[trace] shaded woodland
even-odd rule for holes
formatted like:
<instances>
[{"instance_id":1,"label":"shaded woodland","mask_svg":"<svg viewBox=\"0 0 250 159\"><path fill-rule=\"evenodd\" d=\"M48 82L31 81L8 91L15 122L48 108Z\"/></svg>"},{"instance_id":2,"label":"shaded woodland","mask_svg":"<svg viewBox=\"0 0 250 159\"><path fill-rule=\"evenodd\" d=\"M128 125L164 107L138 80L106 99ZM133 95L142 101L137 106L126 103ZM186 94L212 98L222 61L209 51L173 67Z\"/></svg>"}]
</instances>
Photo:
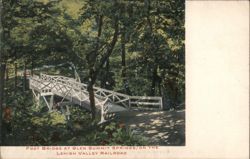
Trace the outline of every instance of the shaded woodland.
<instances>
[{"instance_id":1,"label":"shaded woodland","mask_svg":"<svg viewBox=\"0 0 250 159\"><path fill-rule=\"evenodd\" d=\"M1 38L0 49L0 120L1 136L0 145L143 145L150 144L143 137L134 134L131 129L118 122L112 122L106 125L99 126L95 124L96 115L94 93L93 87L95 86L134 96L163 96L164 111L176 111L185 108L185 0L56 0L0 0L1 22L0 30ZM80 79L87 84L91 109L90 113L78 107L72 107L70 121L66 120L64 116L55 112L49 114L45 108L37 108L32 98L32 94L28 87L28 77L42 72L49 74L56 74Z\"/></svg>"}]
</instances>

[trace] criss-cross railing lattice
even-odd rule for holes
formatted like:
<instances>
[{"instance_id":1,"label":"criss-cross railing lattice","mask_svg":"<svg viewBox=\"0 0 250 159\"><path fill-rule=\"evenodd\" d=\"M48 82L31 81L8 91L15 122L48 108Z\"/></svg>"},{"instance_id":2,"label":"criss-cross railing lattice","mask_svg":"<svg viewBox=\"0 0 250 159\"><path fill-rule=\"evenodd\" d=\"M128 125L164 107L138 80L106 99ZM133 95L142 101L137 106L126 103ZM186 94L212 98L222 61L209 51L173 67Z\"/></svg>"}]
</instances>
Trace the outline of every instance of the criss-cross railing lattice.
<instances>
[{"instance_id":1,"label":"criss-cross railing lattice","mask_svg":"<svg viewBox=\"0 0 250 159\"><path fill-rule=\"evenodd\" d=\"M44 74L40 74L40 76L32 76L29 80L30 89L32 89L33 93L36 92L40 93L40 96L48 96L48 95L52 96L56 95L62 97L62 101L67 100L73 103L73 104L77 104L85 107L90 110L89 103L89 94L87 90L87 85L83 83L78 82L72 78L61 76L53 76ZM107 114L107 112L113 112L125 110L133 108L141 108L158 109L162 109L163 105L162 101L162 97L157 97L135 96L131 96L113 91L97 87L94 87L95 97L96 103L96 107L101 109L101 113ZM47 102L48 106L50 104Z\"/></svg>"}]
</instances>

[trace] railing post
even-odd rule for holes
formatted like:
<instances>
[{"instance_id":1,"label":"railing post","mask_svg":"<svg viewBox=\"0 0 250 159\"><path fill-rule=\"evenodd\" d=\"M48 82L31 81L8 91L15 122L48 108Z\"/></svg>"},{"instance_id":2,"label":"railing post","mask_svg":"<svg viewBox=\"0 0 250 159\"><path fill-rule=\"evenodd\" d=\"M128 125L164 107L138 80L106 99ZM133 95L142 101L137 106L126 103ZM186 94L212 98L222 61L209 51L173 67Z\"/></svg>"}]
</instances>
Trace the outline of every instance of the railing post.
<instances>
[{"instance_id":1,"label":"railing post","mask_svg":"<svg viewBox=\"0 0 250 159\"><path fill-rule=\"evenodd\" d=\"M29 90L31 87L32 76L28 79L29 85Z\"/></svg>"},{"instance_id":2,"label":"railing post","mask_svg":"<svg viewBox=\"0 0 250 159\"><path fill-rule=\"evenodd\" d=\"M39 93L38 93L36 98L35 96L36 100L36 108L38 109L40 106L40 102L41 94Z\"/></svg>"},{"instance_id":3,"label":"railing post","mask_svg":"<svg viewBox=\"0 0 250 159\"><path fill-rule=\"evenodd\" d=\"M54 95L51 95L50 100L49 107L49 111L53 111L52 110L54 103Z\"/></svg>"},{"instance_id":4,"label":"railing post","mask_svg":"<svg viewBox=\"0 0 250 159\"><path fill-rule=\"evenodd\" d=\"M114 103L115 101L114 92L112 92L112 99Z\"/></svg>"},{"instance_id":5,"label":"railing post","mask_svg":"<svg viewBox=\"0 0 250 159\"><path fill-rule=\"evenodd\" d=\"M105 118L104 115L105 117L104 109L104 105L105 103L101 105L101 119L100 123L101 123L105 122Z\"/></svg>"},{"instance_id":6,"label":"railing post","mask_svg":"<svg viewBox=\"0 0 250 159\"><path fill-rule=\"evenodd\" d=\"M128 101L129 103L129 110L131 107L131 101L130 96Z\"/></svg>"},{"instance_id":7,"label":"railing post","mask_svg":"<svg viewBox=\"0 0 250 159\"><path fill-rule=\"evenodd\" d=\"M160 99L160 110L163 110L163 101L161 96Z\"/></svg>"}]
</instances>

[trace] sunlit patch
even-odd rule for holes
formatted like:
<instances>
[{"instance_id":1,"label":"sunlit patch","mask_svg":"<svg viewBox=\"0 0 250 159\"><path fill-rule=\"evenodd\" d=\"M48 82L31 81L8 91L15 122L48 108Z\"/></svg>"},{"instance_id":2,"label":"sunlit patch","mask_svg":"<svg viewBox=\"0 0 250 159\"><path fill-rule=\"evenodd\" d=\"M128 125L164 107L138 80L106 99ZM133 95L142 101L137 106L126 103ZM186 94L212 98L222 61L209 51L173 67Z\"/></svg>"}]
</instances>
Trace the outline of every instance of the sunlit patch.
<instances>
[{"instance_id":1,"label":"sunlit patch","mask_svg":"<svg viewBox=\"0 0 250 159\"><path fill-rule=\"evenodd\" d=\"M176 123L179 123L185 121L183 120L177 120Z\"/></svg>"},{"instance_id":2,"label":"sunlit patch","mask_svg":"<svg viewBox=\"0 0 250 159\"><path fill-rule=\"evenodd\" d=\"M156 135L158 136L163 137L168 133L164 132L166 133L161 133L161 132Z\"/></svg>"},{"instance_id":3,"label":"sunlit patch","mask_svg":"<svg viewBox=\"0 0 250 159\"><path fill-rule=\"evenodd\" d=\"M134 124L129 125L132 127L136 127L136 125Z\"/></svg>"},{"instance_id":4,"label":"sunlit patch","mask_svg":"<svg viewBox=\"0 0 250 159\"><path fill-rule=\"evenodd\" d=\"M165 135L167 136L163 136L163 139L168 139L169 137L169 135Z\"/></svg>"},{"instance_id":5,"label":"sunlit patch","mask_svg":"<svg viewBox=\"0 0 250 159\"><path fill-rule=\"evenodd\" d=\"M144 126L145 124L144 123L140 123L139 126Z\"/></svg>"},{"instance_id":6,"label":"sunlit patch","mask_svg":"<svg viewBox=\"0 0 250 159\"><path fill-rule=\"evenodd\" d=\"M138 114L135 116L143 116L145 114Z\"/></svg>"},{"instance_id":7,"label":"sunlit patch","mask_svg":"<svg viewBox=\"0 0 250 159\"><path fill-rule=\"evenodd\" d=\"M151 113L151 115L158 115L164 113L162 112L155 112Z\"/></svg>"},{"instance_id":8,"label":"sunlit patch","mask_svg":"<svg viewBox=\"0 0 250 159\"><path fill-rule=\"evenodd\" d=\"M159 132L156 130L150 130L145 132L148 134L152 134L157 133Z\"/></svg>"}]
</instances>

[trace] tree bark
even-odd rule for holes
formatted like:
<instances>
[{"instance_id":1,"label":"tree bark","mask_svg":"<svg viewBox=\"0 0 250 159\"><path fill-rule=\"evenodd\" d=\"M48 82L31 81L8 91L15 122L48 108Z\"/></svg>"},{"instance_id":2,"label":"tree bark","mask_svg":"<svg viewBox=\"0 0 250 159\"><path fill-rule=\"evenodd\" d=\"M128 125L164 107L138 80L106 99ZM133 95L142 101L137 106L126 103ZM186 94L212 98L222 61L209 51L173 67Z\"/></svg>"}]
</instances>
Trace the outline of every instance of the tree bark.
<instances>
[{"instance_id":1,"label":"tree bark","mask_svg":"<svg viewBox=\"0 0 250 159\"><path fill-rule=\"evenodd\" d=\"M9 80L9 70L7 65L6 64L5 73L5 82Z\"/></svg>"},{"instance_id":2,"label":"tree bark","mask_svg":"<svg viewBox=\"0 0 250 159\"><path fill-rule=\"evenodd\" d=\"M14 66L15 68L14 68L15 71L14 71L14 74L15 74L15 84L14 84L15 90L17 89L17 63L14 64ZM15 92L16 92L16 91Z\"/></svg>"},{"instance_id":3,"label":"tree bark","mask_svg":"<svg viewBox=\"0 0 250 159\"><path fill-rule=\"evenodd\" d=\"M89 93L89 102L91 111L92 119L94 122L96 115L95 99L94 84L96 80L97 74L96 74L94 69L93 68L89 70L89 75L90 77L89 82L87 88L87 89Z\"/></svg>"},{"instance_id":4,"label":"tree bark","mask_svg":"<svg viewBox=\"0 0 250 159\"><path fill-rule=\"evenodd\" d=\"M114 32L113 37L110 43L108 45L107 43L107 48L105 52L103 53L102 53L99 51L100 47L100 38L102 33L103 25L103 15L99 15L97 25L98 23L98 32L96 40L96 45L94 50L90 52L87 56L87 60L89 69L89 82L87 87L88 87L89 96L90 106L92 114L92 120L96 119L95 118L96 109L95 106L95 98L94 91L93 87L96 81L96 79L100 71L103 67L105 63L108 59L112 53L118 37L119 31L118 17L116 16L115 15L114 24ZM117 1L115 0L114 2L116 6L117 5ZM100 60L96 57L100 56Z\"/></svg>"},{"instance_id":5,"label":"tree bark","mask_svg":"<svg viewBox=\"0 0 250 159\"><path fill-rule=\"evenodd\" d=\"M147 24L148 24L149 30L152 40L150 43L149 55L150 54L152 54L152 52L156 52L155 43L155 38L153 32L153 27L152 23L150 19L151 2L150 0L145 0L144 2L146 14ZM155 96L157 79L158 78L157 71L157 66L154 66L153 68L152 75L151 92L151 96ZM155 55L153 55L154 61L157 62L156 59Z\"/></svg>"},{"instance_id":6,"label":"tree bark","mask_svg":"<svg viewBox=\"0 0 250 159\"><path fill-rule=\"evenodd\" d=\"M175 81L174 79L173 79L169 81L170 95L171 100L170 105L171 103L170 108L176 109L177 102L178 92Z\"/></svg>"},{"instance_id":7,"label":"tree bark","mask_svg":"<svg viewBox=\"0 0 250 159\"><path fill-rule=\"evenodd\" d=\"M3 133L3 123L2 119L3 109L4 95L5 79L4 81L5 73L6 65L5 63L1 64L0 62L0 145L4 144L3 143L4 134Z\"/></svg>"},{"instance_id":8,"label":"tree bark","mask_svg":"<svg viewBox=\"0 0 250 159\"><path fill-rule=\"evenodd\" d=\"M126 75L126 57L125 42L125 32L123 31L121 35L121 54L122 52L121 56L122 62L121 60L122 66L122 79L125 79Z\"/></svg>"},{"instance_id":9,"label":"tree bark","mask_svg":"<svg viewBox=\"0 0 250 159\"><path fill-rule=\"evenodd\" d=\"M34 57L32 55L31 64L31 76L33 76L34 63Z\"/></svg>"},{"instance_id":10,"label":"tree bark","mask_svg":"<svg viewBox=\"0 0 250 159\"><path fill-rule=\"evenodd\" d=\"M162 80L158 81L158 84L159 96L162 96L162 89L161 85L161 81Z\"/></svg>"},{"instance_id":11,"label":"tree bark","mask_svg":"<svg viewBox=\"0 0 250 159\"><path fill-rule=\"evenodd\" d=\"M155 94L155 89L157 81L157 67L155 66L154 65L152 77L151 90L151 96L154 96Z\"/></svg>"},{"instance_id":12,"label":"tree bark","mask_svg":"<svg viewBox=\"0 0 250 159\"><path fill-rule=\"evenodd\" d=\"M27 76L25 75L27 74L26 67L26 61L24 64L23 77L23 91L26 91L27 86L26 85Z\"/></svg>"},{"instance_id":13,"label":"tree bark","mask_svg":"<svg viewBox=\"0 0 250 159\"><path fill-rule=\"evenodd\" d=\"M96 114L95 101L95 97L94 93L93 84L91 81L88 85L88 89L87 87L89 94L90 108L91 108L92 120L95 120Z\"/></svg>"},{"instance_id":14,"label":"tree bark","mask_svg":"<svg viewBox=\"0 0 250 159\"><path fill-rule=\"evenodd\" d=\"M104 88L108 89L108 85L110 84L107 84L109 77L109 71L110 69L109 64L109 60L108 58L105 64L105 71L104 69L101 81L101 87Z\"/></svg>"},{"instance_id":15,"label":"tree bark","mask_svg":"<svg viewBox=\"0 0 250 159\"><path fill-rule=\"evenodd\" d=\"M115 29L111 43L108 44L107 51L105 52L100 60L99 66L98 64L95 68L96 68L96 73L99 73L100 70L108 59L112 53L115 45L117 41L119 32L119 27L118 20L119 19L115 18Z\"/></svg>"},{"instance_id":16,"label":"tree bark","mask_svg":"<svg viewBox=\"0 0 250 159\"><path fill-rule=\"evenodd\" d=\"M106 69L105 73L106 71L105 76L105 83L104 88L108 88L109 84L110 83L107 83L109 79L110 65L109 57L106 62L106 66L105 67ZM110 78L111 78L111 77L110 76Z\"/></svg>"},{"instance_id":17,"label":"tree bark","mask_svg":"<svg viewBox=\"0 0 250 159\"><path fill-rule=\"evenodd\" d=\"M2 62L4 61L3 58L3 50L1 46L0 49L0 146L4 145L3 144L3 130L2 115L3 107L3 103L4 97L3 99L4 91L4 78L5 68L5 64ZM1 15L0 22L0 26L2 30L3 28L2 16L4 15L3 12L4 7L3 6L2 0L0 0L0 17ZM0 36L1 43L4 38L4 34L2 32L0 35L1 37Z\"/></svg>"},{"instance_id":18,"label":"tree bark","mask_svg":"<svg viewBox=\"0 0 250 159\"><path fill-rule=\"evenodd\" d=\"M128 80L126 76L126 43L125 30L123 29L121 36L121 58L122 70L121 75L123 82L123 84L125 91L126 94L131 95L131 94L128 84Z\"/></svg>"},{"instance_id":19,"label":"tree bark","mask_svg":"<svg viewBox=\"0 0 250 159\"><path fill-rule=\"evenodd\" d=\"M89 68L89 80L88 84L87 89L89 93L90 109L91 107L92 120L94 121L96 116L95 99L94 91L93 86L96 80L97 72L96 74L95 64L96 58L98 54L99 44L102 31L103 21L103 16L101 15L99 16L98 17L98 22L97 20L98 26L98 34L97 36L95 49L94 51L89 53L89 55L87 55L88 62Z\"/></svg>"}]
</instances>

